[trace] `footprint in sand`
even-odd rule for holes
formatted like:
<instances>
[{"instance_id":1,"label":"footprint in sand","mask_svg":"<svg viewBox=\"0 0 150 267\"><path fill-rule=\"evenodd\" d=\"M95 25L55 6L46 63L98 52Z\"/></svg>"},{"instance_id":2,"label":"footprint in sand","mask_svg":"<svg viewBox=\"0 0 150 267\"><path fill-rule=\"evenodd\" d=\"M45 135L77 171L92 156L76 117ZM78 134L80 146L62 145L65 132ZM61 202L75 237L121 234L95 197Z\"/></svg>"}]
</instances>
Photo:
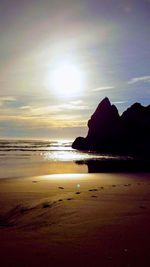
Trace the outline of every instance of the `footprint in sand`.
<instances>
[{"instance_id":1,"label":"footprint in sand","mask_svg":"<svg viewBox=\"0 0 150 267\"><path fill-rule=\"evenodd\" d=\"M131 186L131 184L124 184L124 186L125 186L128 187L126 186Z\"/></svg>"},{"instance_id":2,"label":"footprint in sand","mask_svg":"<svg viewBox=\"0 0 150 267\"><path fill-rule=\"evenodd\" d=\"M37 183L39 181L32 181L33 183Z\"/></svg>"},{"instance_id":3,"label":"footprint in sand","mask_svg":"<svg viewBox=\"0 0 150 267\"><path fill-rule=\"evenodd\" d=\"M116 187L116 185L112 185L112 187Z\"/></svg>"},{"instance_id":4,"label":"footprint in sand","mask_svg":"<svg viewBox=\"0 0 150 267\"><path fill-rule=\"evenodd\" d=\"M77 191L79 192L74 193L77 194L81 194L81 192Z\"/></svg>"},{"instance_id":5,"label":"footprint in sand","mask_svg":"<svg viewBox=\"0 0 150 267\"><path fill-rule=\"evenodd\" d=\"M99 188L102 190L105 188L103 186Z\"/></svg>"},{"instance_id":6,"label":"footprint in sand","mask_svg":"<svg viewBox=\"0 0 150 267\"><path fill-rule=\"evenodd\" d=\"M90 192L97 191L99 190L97 189L89 189Z\"/></svg>"},{"instance_id":7,"label":"footprint in sand","mask_svg":"<svg viewBox=\"0 0 150 267\"><path fill-rule=\"evenodd\" d=\"M57 201L61 202L64 200L60 199Z\"/></svg>"},{"instance_id":8,"label":"footprint in sand","mask_svg":"<svg viewBox=\"0 0 150 267\"><path fill-rule=\"evenodd\" d=\"M68 201L69 199L69 201L74 199L72 198L67 198Z\"/></svg>"},{"instance_id":9,"label":"footprint in sand","mask_svg":"<svg viewBox=\"0 0 150 267\"><path fill-rule=\"evenodd\" d=\"M90 196L93 198L97 198L97 196L95 195Z\"/></svg>"},{"instance_id":10,"label":"footprint in sand","mask_svg":"<svg viewBox=\"0 0 150 267\"><path fill-rule=\"evenodd\" d=\"M47 208L51 207L51 204L47 202L45 202L44 204L43 202L42 208Z\"/></svg>"},{"instance_id":11,"label":"footprint in sand","mask_svg":"<svg viewBox=\"0 0 150 267\"><path fill-rule=\"evenodd\" d=\"M64 189L65 188L61 186L57 187L60 189Z\"/></svg>"}]
</instances>

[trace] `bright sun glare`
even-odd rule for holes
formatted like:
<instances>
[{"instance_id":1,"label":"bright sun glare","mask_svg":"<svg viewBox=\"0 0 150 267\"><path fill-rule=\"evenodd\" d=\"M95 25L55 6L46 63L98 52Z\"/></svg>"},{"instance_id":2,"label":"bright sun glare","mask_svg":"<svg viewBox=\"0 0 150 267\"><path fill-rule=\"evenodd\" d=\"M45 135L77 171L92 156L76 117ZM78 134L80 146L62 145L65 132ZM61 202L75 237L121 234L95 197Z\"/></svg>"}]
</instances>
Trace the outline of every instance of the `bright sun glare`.
<instances>
[{"instance_id":1,"label":"bright sun glare","mask_svg":"<svg viewBox=\"0 0 150 267\"><path fill-rule=\"evenodd\" d=\"M69 63L62 63L58 65L51 74L50 81L53 92L59 96L64 97L72 97L76 96L81 95L82 92L84 88L84 74L82 70L77 66Z\"/></svg>"}]
</instances>

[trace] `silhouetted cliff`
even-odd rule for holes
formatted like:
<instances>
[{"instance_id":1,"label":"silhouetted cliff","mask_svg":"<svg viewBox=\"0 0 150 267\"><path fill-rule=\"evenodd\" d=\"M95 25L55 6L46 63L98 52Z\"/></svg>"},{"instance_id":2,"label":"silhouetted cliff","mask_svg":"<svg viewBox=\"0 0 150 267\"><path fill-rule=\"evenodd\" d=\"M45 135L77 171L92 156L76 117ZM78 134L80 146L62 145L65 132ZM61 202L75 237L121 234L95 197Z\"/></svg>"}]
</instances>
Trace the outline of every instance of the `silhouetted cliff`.
<instances>
[{"instance_id":1,"label":"silhouetted cliff","mask_svg":"<svg viewBox=\"0 0 150 267\"><path fill-rule=\"evenodd\" d=\"M88 126L89 130L86 138L79 137L73 142L72 147L79 150L92 150L101 152L120 153L144 154L148 154L150 147L150 105L144 108L141 104L137 103L134 104L129 108L120 116L117 109L115 105L111 105L111 104L108 98L104 98L98 106L96 110L88 122Z\"/></svg>"}]
</instances>

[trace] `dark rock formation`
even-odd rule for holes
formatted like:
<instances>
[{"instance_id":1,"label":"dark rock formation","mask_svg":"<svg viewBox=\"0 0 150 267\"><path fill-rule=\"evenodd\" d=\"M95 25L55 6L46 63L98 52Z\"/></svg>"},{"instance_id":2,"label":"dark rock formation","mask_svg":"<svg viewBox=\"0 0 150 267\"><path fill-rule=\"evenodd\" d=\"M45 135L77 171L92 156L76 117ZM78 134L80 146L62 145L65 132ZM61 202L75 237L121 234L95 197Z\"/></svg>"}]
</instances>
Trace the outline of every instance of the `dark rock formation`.
<instances>
[{"instance_id":1,"label":"dark rock formation","mask_svg":"<svg viewBox=\"0 0 150 267\"><path fill-rule=\"evenodd\" d=\"M150 105L144 108L141 104L137 103L134 104L129 108L120 116L117 109L115 105L111 105L111 104L108 98L104 98L98 106L96 110L88 122L88 126L89 130L86 138L80 137L76 138L72 145L73 149L84 150L91 150L101 152L119 153L140 154L148 154L150 147Z\"/></svg>"}]
</instances>

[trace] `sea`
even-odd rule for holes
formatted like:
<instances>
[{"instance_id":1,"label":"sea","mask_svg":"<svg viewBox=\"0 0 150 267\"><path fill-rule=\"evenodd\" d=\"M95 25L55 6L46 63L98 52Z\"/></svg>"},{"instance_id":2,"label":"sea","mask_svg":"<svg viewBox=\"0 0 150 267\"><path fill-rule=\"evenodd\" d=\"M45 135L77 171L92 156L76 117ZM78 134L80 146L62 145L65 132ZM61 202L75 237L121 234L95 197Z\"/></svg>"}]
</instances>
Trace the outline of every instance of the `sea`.
<instances>
[{"instance_id":1,"label":"sea","mask_svg":"<svg viewBox=\"0 0 150 267\"><path fill-rule=\"evenodd\" d=\"M48 140L0 140L0 178L13 178L34 176L65 173L88 173L89 171L87 161L99 162L111 160L119 160L122 158L119 156L107 154L99 154L95 152L87 151L89 152L79 151L75 150L71 148L72 143L71 141L63 140L52 141ZM126 160L126 157L122 159Z\"/></svg>"}]
</instances>

